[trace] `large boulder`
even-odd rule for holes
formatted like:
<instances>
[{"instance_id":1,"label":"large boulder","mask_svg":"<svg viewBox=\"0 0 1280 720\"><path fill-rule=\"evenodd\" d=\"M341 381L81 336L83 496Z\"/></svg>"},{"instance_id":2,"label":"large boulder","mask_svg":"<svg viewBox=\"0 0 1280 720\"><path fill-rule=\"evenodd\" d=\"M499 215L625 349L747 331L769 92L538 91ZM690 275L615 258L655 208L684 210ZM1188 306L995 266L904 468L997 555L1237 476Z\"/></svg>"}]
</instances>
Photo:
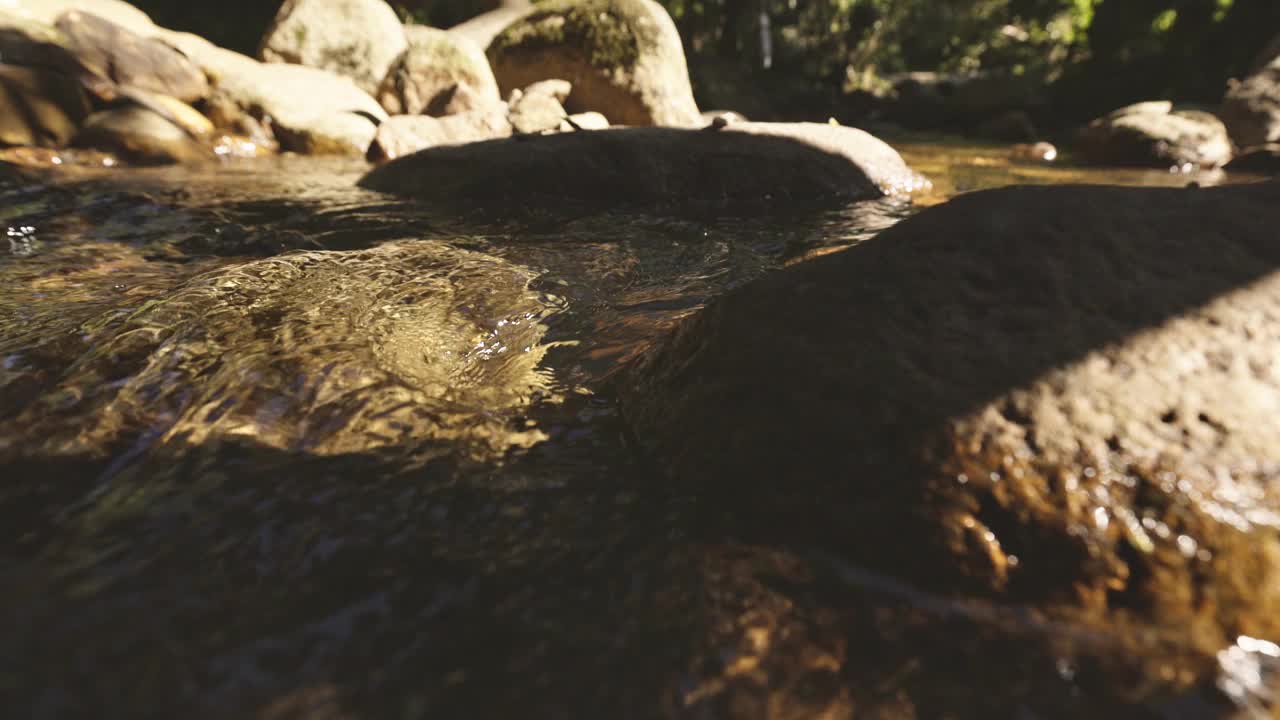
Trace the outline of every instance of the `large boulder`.
<instances>
[{"instance_id":1,"label":"large boulder","mask_svg":"<svg viewBox=\"0 0 1280 720\"><path fill-rule=\"evenodd\" d=\"M126 85L192 102L204 98L210 90L204 73L184 55L159 39L141 36L120 25L87 12L72 9L57 20L56 27L67 39L67 46L73 52L85 69L121 85Z\"/></svg>"},{"instance_id":2,"label":"large boulder","mask_svg":"<svg viewBox=\"0 0 1280 720\"><path fill-rule=\"evenodd\" d=\"M408 47L392 64L378 90L377 99L390 114L425 114L438 116L446 114L446 105L460 93L473 97L475 104L496 103L500 100L498 87L483 51L469 41L438 29L417 25L407 27Z\"/></svg>"},{"instance_id":3,"label":"large boulder","mask_svg":"<svg viewBox=\"0 0 1280 720\"><path fill-rule=\"evenodd\" d=\"M531 10L532 6L529 0L501 0L494 9L482 13L456 25L449 27L448 31L452 34L466 39L478 47L487 48L494 37L508 26Z\"/></svg>"},{"instance_id":4,"label":"large boulder","mask_svg":"<svg viewBox=\"0 0 1280 720\"><path fill-rule=\"evenodd\" d=\"M405 50L407 43L402 25L394 10L383 0L287 0L280 9L273 24L264 36L259 55L264 61L300 64L330 71L347 77L370 94L377 90L393 61Z\"/></svg>"},{"instance_id":5,"label":"large boulder","mask_svg":"<svg viewBox=\"0 0 1280 720\"><path fill-rule=\"evenodd\" d=\"M69 11L83 11L112 22L144 36L157 28L148 15L124 0L0 0L0 8L52 26L60 16Z\"/></svg>"},{"instance_id":6,"label":"large boulder","mask_svg":"<svg viewBox=\"0 0 1280 720\"><path fill-rule=\"evenodd\" d=\"M1222 121L1210 113L1191 110L1174 110L1171 101L1152 101L1126 106L1092 122L1078 134L1077 150L1088 159L1098 163L1171 167L1194 166L1215 169L1231 161L1233 149L1231 140Z\"/></svg>"},{"instance_id":7,"label":"large boulder","mask_svg":"<svg viewBox=\"0 0 1280 720\"><path fill-rule=\"evenodd\" d=\"M111 152L134 164L145 165L158 165L180 163L191 163L213 158L211 150L198 142L184 129L161 114L140 105L132 105L103 111L90 116L75 139L75 145Z\"/></svg>"},{"instance_id":8,"label":"large boulder","mask_svg":"<svg viewBox=\"0 0 1280 720\"><path fill-rule=\"evenodd\" d=\"M892 148L870 135L854 128L811 124L738 123L717 131L667 128L618 128L596 131L519 136L509 139L429 149L376 168L359 182L366 188L415 197L448 207L484 207L500 210L633 206L673 210L740 210L746 212L772 207L831 205L917 189L924 181L912 172Z\"/></svg>"},{"instance_id":9,"label":"large boulder","mask_svg":"<svg viewBox=\"0 0 1280 720\"><path fill-rule=\"evenodd\" d=\"M570 112L599 111L614 124L688 126L696 125L700 118L694 101L679 33L664 9L652 0L548 0L512 23L489 44L488 55L503 94L544 79L559 78L572 82L573 92L565 106Z\"/></svg>"},{"instance_id":10,"label":"large boulder","mask_svg":"<svg viewBox=\"0 0 1280 720\"><path fill-rule=\"evenodd\" d=\"M481 111L454 114L439 118L421 115L405 115L393 116L379 126L377 133L368 153L370 161L378 162L389 160L429 148L444 145L453 145L506 137L512 134L512 127L504 112Z\"/></svg>"},{"instance_id":11,"label":"large boulder","mask_svg":"<svg viewBox=\"0 0 1280 720\"><path fill-rule=\"evenodd\" d=\"M0 9L0 60L8 64L46 69L68 74L79 74L82 69L68 46L68 38L54 27L26 16Z\"/></svg>"},{"instance_id":12,"label":"large boulder","mask_svg":"<svg viewBox=\"0 0 1280 720\"><path fill-rule=\"evenodd\" d=\"M24 145L48 147L61 147L71 140L90 111L89 101L79 82L74 76L49 69L0 64L0 145Z\"/></svg>"},{"instance_id":13,"label":"large boulder","mask_svg":"<svg viewBox=\"0 0 1280 720\"><path fill-rule=\"evenodd\" d=\"M187 55L211 78L220 102L231 102L260 120L269 120L284 150L315 153L364 154L372 141L377 125L388 116L376 101L347 78L323 70L293 64L261 63L243 55L217 47L200 37L185 33L162 31L160 37Z\"/></svg>"},{"instance_id":14,"label":"large boulder","mask_svg":"<svg viewBox=\"0 0 1280 720\"><path fill-rule=\"evenodd\" d=\"M1276 57L1244 80L1231 80L1219 112L1237 146L1246 147L1280 141L1280 57Z\"/></svg>"},{"instance_id":15,"label":"large boulder","mask_svg":"<svg viewBox=\"0 0 1280 720\"><path fill-rule=\"evenodd\" d=\"M969 194L933 207L848 250L804 262L727 293L687 320L634 364L619 386L622 408L640 443L673 481L697 490L706 530L835 551L850 560L937 590L1004 597L1058 611L1174 627L1209 660L1239 635L1280 639L1280 322L1280 182L1214 188L1018 187Z\"/></svg>"}]
</instances>

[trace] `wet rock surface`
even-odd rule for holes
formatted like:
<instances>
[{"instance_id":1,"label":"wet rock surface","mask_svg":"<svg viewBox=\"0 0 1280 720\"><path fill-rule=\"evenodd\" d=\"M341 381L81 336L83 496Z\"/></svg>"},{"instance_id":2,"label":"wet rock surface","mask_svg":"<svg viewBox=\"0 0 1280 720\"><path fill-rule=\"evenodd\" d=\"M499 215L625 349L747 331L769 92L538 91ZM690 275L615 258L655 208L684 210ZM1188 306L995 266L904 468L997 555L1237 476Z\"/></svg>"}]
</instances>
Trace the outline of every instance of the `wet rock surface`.
<instances>
[{"instance_id":1,"label":"wet rock surface","mask_svg":"<svg viewBox=\"0 0 1280 720\"><path fill-rule=\"evenodd\" d=\"M377 98L390 114L424 114L438 116L449 114L446 107L459 91L471 97L470 105L496 104L500 100L497 84L483 51L469 41L435 28L412 25L404 29L408 40L408 48L395 59L378 88Z\"/></svg>"},{"instance_id":2,"label":"wet rock surface","mask_svg":"<svg viewBox=\"0 0 1280 720\"><path fill-rule=\"evenodd\" d=\"M394 10L384 0L288 0L281 7L273 23L263 38L259 55L265 62L294 63L325 70L349 78L359 87L369 93L376 92L391 65L407 46L404 30Z\"/></svg>"},{"instance_id":3,"label":"wet rock surface","mask_svg":"<svg viewBox=\"0 0 1280 720\"><path fill-rule=\"evenodd\" d=\"M951 594L1017 599L1069 615L1126 627L1142 617L1176 629L1167 639L1193 659L1182 670L1203 682L1215 652L1239 635L1280 635L1280 433L1270 420L1280 400L1276 363L1280 254L1273 232L1280 185L1273 182L1216 189L1146 190L1100 187L1014 188L969 194L921 213L861 245L778 272L716 300L641 358L620 385L623 411L641 443L676 485L701 488L701 516L733 537L828 548L857 563Z\"/></svg>"},{"instance_id":4,"label":"wet rock surface","mask_svg":"<svg viewBox=\"0 0 1280 720\"><path fill-rule=\"evenodd\" d=\"M558 78L571 82L574 91L565 104L569 112L598 111L607 117L612 124L688 126L696 125L699 118L689 81L685 57L678 32L664 9L650 0L587 0L583 2L556 0L539 4L534 11L518 19L492 40L487 52L500 88L504 94L545 79Z\"/></svg>"},{"instance_id":5,"label":"wet rock surface","mask_svg":"<svg viewBox=\"0 0 1280 720\"><path fill-rule=\"evenodd\" d=\"M1186 165L1211 168L1225 166L1232 158L1232 141L1223 122L1210 113L1187 110L1175 110L1172 103L1165 101L1142 102L1122 108L1092 122L1077 135L1077 150L1091 161L1114 164L1140 164L1177 167Z\"/></svg>"},{"instance_id":6,"label":"wet rock surface","mask_svg":"<svg viewBox=\"0 0 1280 720\"><path fill-rule=\"evenodd\" d=\"M428 150L376 168L360 181L363 187L454 207L488 207L518 212L543 206L568 207L626 207L748 211L771 207L814 207L916 190L926 182L910 170L892 148L870 135L854 128L811 124L734 123L723 129L627 128L530 136Z\"/></svg>"}]
</instances>

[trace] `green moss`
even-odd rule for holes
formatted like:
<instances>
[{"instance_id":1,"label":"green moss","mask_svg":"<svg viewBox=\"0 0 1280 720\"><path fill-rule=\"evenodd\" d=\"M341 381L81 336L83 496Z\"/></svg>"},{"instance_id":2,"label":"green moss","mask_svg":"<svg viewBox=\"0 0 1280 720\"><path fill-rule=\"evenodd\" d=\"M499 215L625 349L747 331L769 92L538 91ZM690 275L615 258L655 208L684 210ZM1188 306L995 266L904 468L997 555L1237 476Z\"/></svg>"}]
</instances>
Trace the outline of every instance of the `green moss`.
<instances>
[{"instance_id":1,"label":"green moss","mask_svg":"<svg viewBox=\"0 0 1280 720\"><path fill-rule=\"evenodd\" d=\"M537 4L538 9L524 19L507 28L491 44L490 53L496 56L509 52L563 45L578 47L587 52L592 65L601 68L632 68L638 60L642 48L658 43L657 29L648 21L649 10L641 0L549 0Z\"/></svg>"}]
</instances>

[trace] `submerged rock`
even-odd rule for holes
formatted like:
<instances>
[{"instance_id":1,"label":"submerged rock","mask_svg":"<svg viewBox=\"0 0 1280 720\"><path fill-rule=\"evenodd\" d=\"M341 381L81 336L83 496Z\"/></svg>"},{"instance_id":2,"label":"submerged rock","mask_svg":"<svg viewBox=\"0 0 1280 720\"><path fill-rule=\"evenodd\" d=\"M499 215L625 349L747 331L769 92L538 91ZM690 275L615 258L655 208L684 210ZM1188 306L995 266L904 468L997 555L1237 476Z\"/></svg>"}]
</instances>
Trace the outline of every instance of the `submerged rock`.
<instances>
[{"instance_id":1,"label":"submerged rock","mask_svg":"<svg viewBox=\"0 0 1280 720\"><path fill-rule=\"evenodd\" d=\"M601 111L613 124L691 126L698 124L699 115L692 93L680 36L664 8L650 0L551 0L538 4L535 10L512 23L492 41L487 52L503 94L547 78L562 78L572 83L573 92L565 104L570 112Z\"/></svg>"},{"instance_id":2,"label":"submerged rock","mask_svg":"<svg viewBox=\"0 0 1280 720\"><path fill-rule=\"evenodd\" d=\"M1079 133L1078 148L1082 155L1093 162L1181 167L1187 165L1208 168L1221 167L1232 159L1232 144L1224 123L1210 113L1189 110L1175 111L1170 101L1152 101L1126 106L1094 121Z\"/></svg>"},{"instance_id":3,"label":"submerged rock","mask_svg":"<svg viewBox=\"0 0 1280 720\"><path fill-rule=\"evenodd\" d=\"M420 115L405 115L393 116L380 125L369 151L369 159L375 162L390 160L431 147L459 144L506 137L512 134L512 128L503 112L472 111L439 118Z\"/></svg>"},{"instance_id":4,"label":"submerged rock","mask_svg":"<svg viewBox=\"0 0 1280 720\"><path fill-rule=\"evenodd\" d=\"M439 116L448 114L447 107L459 93L473 97L469 102L475 106L500 102L498 87L483 51L467 40L438 29L424 26L410 26L405 30L409 47L394 60L379 87L376 98L390 114L424 114Z\"/></svg>"},{"instance_id":5,"label":"submerged rock","mask_svg":"<svg viewBox=\"0 0 1280 720\"><path fill-rule=\"evenodd\" d=\"M143 106L129 106L100 112L90 116L75 139L76 146L111 152L134 164L149 165L198 162L212 157L211 150L196 142L188 132L159 113Z\"/></svg>"},{"instance_id":6,"label":"submerged rock","mask_svg":"<svg viewBox=\"0 0 1280 720\"><path fill-rule=\"evenodd\" d=\"M114 82L173 97L191 103L208 95L209 87L204 73L185 56L160 40L141 36L115 23L86 12L73 10L58 18L57 27L68 40L67 45L85 68Z\"/></svg>"},{"instance_id":7,"label":"submerged rock","mask_svg":"<svg viewBox=\"0 0 1280 720\"><path fill-rule=\"evenodd\" d=\"M391 162L369 173L359 183L366 188L410 196L451 207L483 207L520 210L544 208L637 206L651 208L752 211L767 207L821 206L919 189L924 181L910 170L894 150L871 135L853 128L811 124L737 123L719 131L664 128L615 128L601 131L561 133L434 148Z\"/></svg>"},{"instance_id":8,"label":"submerged rock","mask_svg":"<svg viewBox=\"0 0 1280 720\"><path fill-rule=\"evenodd\" d=\"M0 145L23 145L47 147L60 147L70 141L90 111L89 101L77 79L70 75L52 70L0 64Z\"/></svg>"},{"instance_id":9,"label":"submerged rock","mask_svg":"<svg viewBox=\"0 0 1280 720\"><path fill-rule=\"evenodd\" d=\"M263 38L260 51L261 59L268 62L293 63L326 70L349 78L359 87L369 93L375 92L392 64L408 45L404 30L394 10L384 0L287 0L280 9L271 27Z\"/></svg>"},{"instance_id":10,"label":"submerged rock","mask_svg":"<svg viewBox=\"0 0 1280 720\"><path fill-rule=\"evenodd\" d=\"M1238 636L1280 637L1280 394L1280 249L1273 229L1280 220L1280 182L1205 189L1142 189L1103 187L1010 188L969 194L924 211L858 246L777 272L715 300L640 359L619 385L622 407L640 442L676 482L697 490L707 526L734 536L827 547L852 561L937 590L1003 597L1068 613L1180 628L1177 640L1207 660Z\"/></svg>"},{"instance_id":11,"label":"submerged rock","mask_svg":"<svg viewBox=\"0 0 1280 720\"><path fill-rule=\"evenodd\" d=\"M1259 145L1280 141L1280 57L1275 57L1243 80L1231 80L1220 109L1220 114L1236 144L1243 147Z\"/></svg>"}]
</instances>

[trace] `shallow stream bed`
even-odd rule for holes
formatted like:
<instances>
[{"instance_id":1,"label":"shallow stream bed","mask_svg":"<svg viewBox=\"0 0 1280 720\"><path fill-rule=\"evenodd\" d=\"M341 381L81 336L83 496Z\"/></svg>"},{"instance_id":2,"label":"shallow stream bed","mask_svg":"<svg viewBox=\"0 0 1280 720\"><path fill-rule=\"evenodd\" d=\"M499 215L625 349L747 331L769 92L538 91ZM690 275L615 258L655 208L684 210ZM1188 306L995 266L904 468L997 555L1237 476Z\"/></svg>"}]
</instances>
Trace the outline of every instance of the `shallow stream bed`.
<instances>
[{"instance_id":1,"label":"shallow stream bed","mask_svg":"<svg viewBox=\"0 0 1280 720\"><path fill-rule=\"evenodd\" d=\"M810 548L764 547L709 534L691 521L697 488L672 487L633 446L608 388L614 372L676 321L723 291L792 262L859 242L912 211L903 201L865 203L821 214L689 219L631 213L499 221L465 212L442 218L408 202L354 188L364 163L282 157L212 168L0 174L0 351L0 702L18 717L401 718L488 717L1074 717L1124 708L1130 717L1218 714L1212 687L1162 694L1183 668L1157 628L1142 628L1138 646L1022 608L999 608L926 597ZM899 146L910 165L933 179L936 189L917 203L1018 181L1176 185L1252 179L1012 163L1005 148L919 143Z\"/></svg>"}]
</instances>

